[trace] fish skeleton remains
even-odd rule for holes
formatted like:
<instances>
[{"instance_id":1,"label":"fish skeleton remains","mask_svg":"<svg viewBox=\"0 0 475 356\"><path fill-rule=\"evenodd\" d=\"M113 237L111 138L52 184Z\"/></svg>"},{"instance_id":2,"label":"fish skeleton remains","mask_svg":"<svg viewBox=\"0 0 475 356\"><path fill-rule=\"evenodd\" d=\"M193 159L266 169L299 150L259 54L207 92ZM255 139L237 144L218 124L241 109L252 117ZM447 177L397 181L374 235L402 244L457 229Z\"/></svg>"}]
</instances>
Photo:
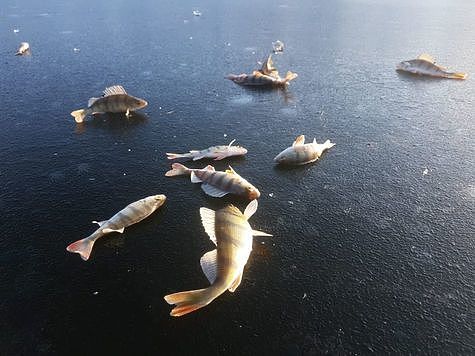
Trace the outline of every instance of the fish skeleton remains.
<instances>
[{"instance_id":1,"label":"fish skeleton remains","mask_svg":"<svg viewBox=\"0 0 475 356\"><path fill-rule=\"evenodd\" d=\"M216 245L216 249L208 252L201 257L200 262L203 271L211 285L207 288L176 293L164 296L166 302L177 306L171 311L170 316L181 316L194 311L207 305L227 290L234 292L241 283L243 270L248 260L252 247L253 236L273 236L259 231L253 230L249 224L248 219L256 212L258 204L256 199L248 204L243 214L234 205L229 205L222 209L215 211L205 208L200 209L202 223L212 242Z\"/></svg>"},{"instance_id":2,"label":"fish skeleton remains","mask_svg":"<svg viewBox=\"0 0 475 356\"><path fill-rule=\"evenodd\" d=\"M147 217L162 205L163 205L166 200L166 195L153 195L134 202L128 205L109 219L104 221L93 221L93 223L97 223L100 227L92 234L88 237L77 241L66 247L67 251L80 254L81 258L84 260L88 260L94 244L96 240L108 233L115 232L123 233L125 228L139 222Z\"/></svg>"},{"instance_id":3,"label":"fish skeleton remains","mask_svg":"<svg viewBox=\"0 0 475 356\"><path fill-rule=\"evenodd\" d=\"M260 194L259 190L239 175L229 165L229 169L224 172L220 171L215 171L214 167L210 165L202 169L190 169L179 163L172 163L172 169L165 173L166 176L173 176L191 174L191 183L202 183L201 188L208 195L214 197L222 197L230 193L251 200L259 198Z\"/></svg>"},{"instance_id":4,"label":"fish skeleton remains","mask_svg":"<svg viewBox=\"0 0 475 356\"><path fill-rule=\"evenodd\" d=\"M430 76L442 78L457 79L466 79L467 75L466 73L448 72L446 68L436 65L434 60L431 56L426 54L421 54L417 59L405 61L399 63L396 68L397 71L401 71L408 72L413 74Z\"/></svg>"},{"instance_id":5,"label":"fish skeleton remains","mask_svg":"<svg viewBox=\"0 0 475 356\"><path fill-rule=\"evenodd\" d=\"M251 74L242 74L238 75L232 74L228 75L226 78L232 81L237 84L247 86L279 87L286 87L291 80L295 79L298 75L289 71L286 74L285 78L281 78L276 68L274 67L272 59L270 54L267 59L263 64L260 70L255 71Z\"/></svg>"},{"instance_id":6,"label":"fish skeleton remains","mask_svg":"<svg viewBox=\"0 0 475 356\"><path fill-rule=\"evenodd\" d=\"M322 144L317 144L316 139L314 139L312 143L305 144L305 135L301 135L297 137L292 146L287 148L276 156L274 159L274 161L280 164L297 165L301 165L312 162L316 161L322 154L326 150L336 145L328 140Z\"/></svg>"},{"instance_id":7,"label":"fish skeleton remains","mask_svg":"<svg viewBox=\"0 0 475 356\"><path fill-rule=\"evenodd\" d=\"M129 116L129 112L144 108L148 105L147 101L128 95L123 87L119 85L115 85L105 89L101 98L90 98L88 102L88 106L86 109L82 109L71 112L72 115L77 123L82 123L87 115L98 113L103 113L107 112L116 113L121 113L125 112L127 117Z\"/></svg>"},{"instance_id":8,"label":"fish skeleton remains","mask_svg":"<svg viewBox=\"0 0 475 356\"><path fill-rule=\"evenodd\" d=\"M166 153L168 159L173 159L184 158L193 159L193 161L199 160L205 158L213 158L216 160L221 160L227 157L245 155L248 150L240 146L232 146L235 140L233 140L229 145L225 146L226 145L213 146L203 150L192 150L187 153L182 154L174 153Z\"/></svg>"},{"instance_id":9,"label":"fish skeleton remains","mask_svg":"<svg viewBox=\"0 0 475 356\"><path fill-rule=\"evenodd\" d=\"M19 47L15 55L25 55L29 53L30 53L30 48L29 43L25 42L21 42Z\"/></svg>"}]
</instances>

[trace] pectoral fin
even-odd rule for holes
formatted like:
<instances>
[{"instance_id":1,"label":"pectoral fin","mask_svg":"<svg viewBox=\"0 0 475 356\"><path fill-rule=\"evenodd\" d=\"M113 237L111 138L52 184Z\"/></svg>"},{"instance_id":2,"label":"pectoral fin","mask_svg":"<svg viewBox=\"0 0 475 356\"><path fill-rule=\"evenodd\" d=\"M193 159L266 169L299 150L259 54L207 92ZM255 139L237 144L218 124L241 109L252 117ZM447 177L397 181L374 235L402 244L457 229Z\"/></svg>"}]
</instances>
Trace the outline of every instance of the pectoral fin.
<instances>
[{"instance_id":1,"label":"pectoral fin","mask_svg":"<svg viewBox=\"0 0 475 356\"><path fill-rule=\"evenodd\" d=\"M216 278L217 274L217 251L216 249L206 253L202 256L200 260L200 264L205 275L210 283L211 284L213 284Z\"/></svg>"},{"instance_id":2,"label":"pectoral fin","mask_svg":"<svg viewBox=\"0 0 475 356\"><path fill-rule=\"evenodd\" d=\"M255 199L249 203L244 212L244 216L248 219L256 212L258 205L257 199Z\"/></svg>"},{"instance_id":3,"label":"pectoral fin","mask_svg":"<svg viewBox=\"0 0 475 356\"><path fill-rule=\"evenodd\" d=\"M107 220L103 221L98 221L100 222L96 221L92 221L92 223L98 224L99 226L103 226L106 222L107 224Z\"/></svg>"},{"instance_id":4,"label":"pectoral fin","mask_svg":"<svg viewBox=\"0 0 475 356\"><path fill-rule=\"evenodd\" d=\"M209 184L205 183L204 182L201 186L202 190L208 195L210 196L219 198L224 196L229 193L228 192L221 190Z\"/></svg>"}]
</instances>

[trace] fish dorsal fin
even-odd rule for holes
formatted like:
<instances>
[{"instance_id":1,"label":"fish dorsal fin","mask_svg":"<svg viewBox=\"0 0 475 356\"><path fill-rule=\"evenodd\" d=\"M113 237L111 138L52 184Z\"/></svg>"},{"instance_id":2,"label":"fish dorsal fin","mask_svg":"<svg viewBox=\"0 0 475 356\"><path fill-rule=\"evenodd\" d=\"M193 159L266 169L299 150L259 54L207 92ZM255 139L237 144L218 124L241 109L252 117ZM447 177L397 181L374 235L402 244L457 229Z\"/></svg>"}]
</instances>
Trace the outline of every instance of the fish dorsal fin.
<instances>
[{"instance_id":1,"label":"fish dorsal fin","mask_svg":"<svg viewBox=\"0 0 475 356\"><path fill-rule=\"evenodd\" d=\"M220 198L228 194L229 192L224 191L216 187L206 183L203 183L201 186L202 190L208 195L213 197Z\"/></svg>"},{"instance_id":2,"label":"fish dorsal fin","mask_svg":"<svg viewBox=\"0 0 475 356\"><path fill-rule=\"evenodd\" d=\"M231 292L234 292L240 284L242 280L243 271L241 271L241 273L239 275L231 285L228 290Z\"/></svg>"},{"instance_id":3,"label":"fish dorsal fin","mask_svg":"<svg viewBox=\"0 0 475 356\"><path fill-rule=\"evenodd\" d=\"M225 172L229 174L237 174L230 165L229 167L228 165L228 168Z\"/></svg>"},{"instance_id":4,"label":"fish dorsal fin","mask_svg":"<svg viewBox=\"0 0 475 356\"><path fill-rule=\"evenodd\" d=\"M228 147L231 147L232 145L236 140L237 139L233 139L229 144Z\"/></svg>"},{"instance_id":5,"label":"fish dorsal fin","mask_svg":"<svg viewBox=\"0 0 475 356\"><path fill-rule=\"evenodd\" d=\"M210 283L211 284L213 284L216 279L218 267L217 269L217 251L216 249L206 253L202 256L200 260L200 264L205 275Z\"/></svg>"},{"instance_id":6,"label":"fish dorsal fin","mask_svg":"<svg viewBox=\"0 0 475 356\"><path fill-rule=\"evenodd\" d=\"M89 99L88 102L88 107L90 107L100 98L97 98L93 97Z\"/></svg>"},{"instance_id":7,"label":"fish dorsal fin","mask_svg":"<svg viewBox=\"0 0 475 356\"><path fill-rule=\"evenodd\" d=\"M92 221L92 223L97 224L100 226L103 226L106 222L107 224L108 220L102 221L94 221L96 220Z\"/></svg>"},{"instance_id":8,"label":"fish dorsal fin","mask_svg":"<svg viewBox=\"0 0 475 356\"><path fill-rule=\"evenodd\" d=\"M293 145L291 146L303 145L305 141L305 136L303 135L301 135L297 137L293 143Z\"/></svg>"},{"instance_id":9,"label":"fish dorsal fin","mask_svg":"<svg viewBox=\"0 0 475 356\"><path fill-rule=\"evenodd\" d=\"M257 199L255 199L249 203L246 208L244 212L244 215L247 220L257 211L258 203Z\"/></svg>"},{"instance_id":10,"label":"fish dorsal fin","mask_svg":"<svg viewBox=\"0 0 475 356\"><path fill-rule=\"evenodd\" d=\"M206 232L209 236L211 241L217 246L217 242L215 234L215 211L212 210L207 208L202 207L201 209L200 207L200 212L201 220Z\"/></svg>"},{"instance_id":11,"label":"fish dorsal fin","mask_svg":"<svg viewBox=\"0 0 475 356\"><path fill-rule=\"evenodd\" d=\"M268 58L264 61L262 66L261 68L261 72L266 75L277 69L273 66L272 55L273 54L269 54Z\"/></svg>"},{"instance_id":12,"label":"fish dorsal fin","mask_svg":"<svg viewBox=\"0 0 475 356\"><path fill-rule=\"evenodd\" d=\"M315 137L312 143L314 144L317 144L316 138Z\"/></svg>"},{"instance_id":13,"label":"fish dorsal fin","mask_svg":"<svg viewBox=\"0 0 475 356\"><path fill-rule=\"evenodd\" d=\"M127 94L127 93L123 87L119 85L116 85L108 87L103 91L104 96L108 96L122 94Z\"/></svg>"},{"instance_id":14,"label":"fish dorsal fin","mask_svg":"<svg viewBox=\"0 0 475 356\"><path fill-rule=\"evenodd\" d=\"M417 59L418 59L422 60L427 61L434 64L435 62L434 58L431 55L424 53L420 55L419 55Z\"/></svg>"}]
</instances>

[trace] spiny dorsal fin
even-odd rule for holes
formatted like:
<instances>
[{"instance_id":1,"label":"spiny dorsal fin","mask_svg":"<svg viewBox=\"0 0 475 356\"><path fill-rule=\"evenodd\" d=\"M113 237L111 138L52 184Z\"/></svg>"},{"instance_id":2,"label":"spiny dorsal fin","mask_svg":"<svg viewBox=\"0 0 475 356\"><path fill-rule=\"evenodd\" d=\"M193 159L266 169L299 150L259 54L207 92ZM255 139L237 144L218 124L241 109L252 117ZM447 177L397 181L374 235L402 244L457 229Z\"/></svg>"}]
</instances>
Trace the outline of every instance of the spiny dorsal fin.
<instances>
[{"instance_id":1,"label":"spiny dorsal fin","mask_svg":"<svg viewBox=\"0 0 475 356\"><path fill-rule=\"evenodd\" d=\"M237 139L233 139L229 144L228 147L231 147L232 145L236 140Z\"/></svg>"},{"instance_id":2,"label":"spiny dorsal fin","mask_svg":"<svg viewBox=\"0 0 475 356\"><path fill-rule=\"evenodd\" d=\"M427 61L434 64L435 62L434 58L431 55L424 53L420 55L419 55L417 59L418 59L422 60Z\"/></svg>"},{"instance_id":3,"label":"spiny dorsal fin","mask_svg":"<svg viewBox=\"0 0 475 356\"><path fill-rule=\"evenodd\" d=\"M216 249L206 253L202 256L200 260L200 264L205 275L211 284L213 284L216 278L217 274L217 251Z\"/></svg>"},{"instance_id":4,"label":"spiny dorsal fin","mask_svg":"<svg viewBox=\"0 0 475 356\"><path fill-rule=\"evenodd\" d=\"M293 143L293 146L302 145L303 145L305 141L305 136L303 135L301 135L297 137Z\"/></svg>"},{"instance_id":5,"label":"spiny dorsal fin","mask_svg":"<svg viewBox=\"0 0 475 356\"><path fill-rule=\"evenodd\" d=\"M202 207L201 209L200 207L200 214L203 226L204 226L206 232L215 245L217 245L217 242L215 234L215 211L212 210L207 208Z\"/></svg>"},{"instance_id":6,"label":"spiny dorsal fin","mask_svg":"<svg viewBox=\"0 0 475 356\"><path fill-rule=\"evenodd\" d=\"M108 87L103 91L104 96L108 96L122 94L127 94L127 93L123 87L119 85L116 85Z\"/></svg>"}]
</instances>

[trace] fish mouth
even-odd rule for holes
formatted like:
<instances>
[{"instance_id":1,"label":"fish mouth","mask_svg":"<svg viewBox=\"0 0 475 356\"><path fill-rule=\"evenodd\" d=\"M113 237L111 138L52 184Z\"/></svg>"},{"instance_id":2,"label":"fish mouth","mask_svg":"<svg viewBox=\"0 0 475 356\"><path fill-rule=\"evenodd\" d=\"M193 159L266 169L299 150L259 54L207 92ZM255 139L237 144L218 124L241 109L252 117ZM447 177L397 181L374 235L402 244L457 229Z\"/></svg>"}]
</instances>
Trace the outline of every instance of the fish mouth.
<instances>
[{"instance_id":1,"label":"fish mouth","mask_svg":"<svg viewBox=\"0 0 475 356\"><path fill-rule=\"evenodd\" d=\"M140 110L141 109L147 106L148 104L148 102L144 100L142 100L139 106Z\"/></svg>"},{"instance_id":2,"label":"fish mouth","mask_svg":"<svg viewBox=\"0 0 475 356\"><path fill-rule=\"evenodd\" d=\"M251 191L250 190L248 197L251 201L252 200L256 199L260 197L260 193L258 189L256 189Z\"/></svg>"},{"instance_id":3,"label":"fish mouth","mask_svg":"<svg viewBox=\"0 0 475 356\"><path fill-rule=\"evenodd\" d=\"M166 200L167 199L165 195L161 194L162 195L156 195L154 196L155 202L157 204L157 208L158 207L164 204Z\"/></svg>"}]
</instances>

